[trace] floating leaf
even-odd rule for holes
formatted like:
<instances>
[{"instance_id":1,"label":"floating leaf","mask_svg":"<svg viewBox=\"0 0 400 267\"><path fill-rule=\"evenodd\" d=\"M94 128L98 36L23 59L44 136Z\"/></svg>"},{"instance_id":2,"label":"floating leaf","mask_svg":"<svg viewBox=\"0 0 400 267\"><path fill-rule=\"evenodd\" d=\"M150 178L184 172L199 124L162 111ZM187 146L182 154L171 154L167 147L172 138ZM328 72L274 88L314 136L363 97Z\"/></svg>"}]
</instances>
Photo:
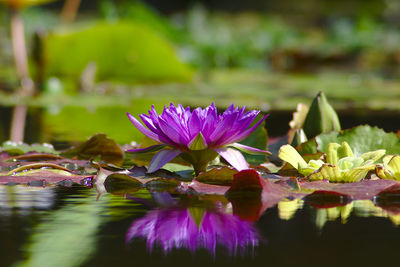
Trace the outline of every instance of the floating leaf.
<instances>
[{"instance_id":1,"label":"floating leaf","mask_svg":"<svg viewBox=\"0 0 400 267\"><path fill-rule=\"evenodd\" d=\"M124 194L137 191L143 187L143 185L140 181L125 174L110 174L105 180L104 185L107 192L115 194L120 194L124 195Z\"/></svg>"},{"instance_id":2,"label":"floating leaf","mask_svg":"<svg viewBox=\"0 0 400 267\"><path fill-rule=\"evenodd\" d=\"M303 190L305 189L319 191L326 191L335 192L343 195L347 195L355 199L371 199L378 194L383 191L395 185L399 185L397 181L378 179L380 180L368 180L352 183L344 183L346 184L338 183L330 183L327 181L319 181L305 182L301 182L300 185Z\"/></svg>"},{"instance_id":3,"label":"floating leaf","mask_svg":"<svg viewBox=\"0 0 400 267\"><path fill-rule=\"evenodd\" d=\"M247 193L256 194L260 194L262 190L263 186L262 187L261 179L259 175L255 170L249 169L250 170L245 170L241 171L234 175L234 178L231 186L227 193L228 195L232 196L232 194L242 194Z\"/></svg>"},{"instance_id":4,"label":"floating leaf","mask_svg":"<svg viewBox=\"0 0 400 267\"><path fill-rule=\"evenodd\" d=\"M237 169L233 169L225 166L224 167L218 168L214 168L209 171L201 173L196 177L196 180L203 183L219 185L231 185L233 180L234 175L238 173Z\"/></svg>"},{"instance_id":5,"label":"floating leaf","mask_svg":"<svg viewBox=\"0 0 400 267\"><path fill-rule=\"evenodd\" d=\"M28 176L28 171L38 169L45 169L45 167L48 171L49 169L58 170L64 171L67 175L70 174L71 171L70 170L56 164L50 163L36 163L32 164L29 164L25 165L15 168L8 173L8 175L21 175L21 171L22 173L23 171L22 175L26 176L27 174Z\"/></svg>"},{"instance_id":6,"label":"floating leaf","mask_svg":"<svg viewBox=\"0 0 400 267\"><path fill-rule=\"evenodd\" d=\"M23 143L18 143L10 141L5 141L0 148L0 151L6 152L11 155L21 155L25 154L29 152L48 153L53 154L58 154L58 152L54 150L53 146L50 144L45 143L43 144L34 144L30 145Z\"/></svg>"},{"instance_id":7,"label":"floating leaf","mask_svg":"<svg viewBox=\"0 0 400 267\"><path fill-rule=\"evenodd\" d=\"M124 153L115 141L109 138L104 134L97 134L92 136L89 140L82 144L76 147L74 147L62 153L63 156L70 157L77 157L80 159L85 159L89 160L99 156L105 162L114 164L118 166L122 165L124 157Z\"/></svg>"},{"instance_id":8,"label":"floating leaf","mask_svg":"<svg viewBox=\"0 0 400 267\"><path fill-rule=\"evenodd\" d=\"M24 175L13 176L9 175L0 176L0 184L31 184L36 181L42 181L42 186L49 185L59 183L63 181L70 181L74 183L83 183L83 181L87 181L84 183L88 186L91 186L93 181L93 175L77 175L65 172L60 172L59 170L39 169L40 170L35 170L28 172Z\"/></svg>"}]
</instances>

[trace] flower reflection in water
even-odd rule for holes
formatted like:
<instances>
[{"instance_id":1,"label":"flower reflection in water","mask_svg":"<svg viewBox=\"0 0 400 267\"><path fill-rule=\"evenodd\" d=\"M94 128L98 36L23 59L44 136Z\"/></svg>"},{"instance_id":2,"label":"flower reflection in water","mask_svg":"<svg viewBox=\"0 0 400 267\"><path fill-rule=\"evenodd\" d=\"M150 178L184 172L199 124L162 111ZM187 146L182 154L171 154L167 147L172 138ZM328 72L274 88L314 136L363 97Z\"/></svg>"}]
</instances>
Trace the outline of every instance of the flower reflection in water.
<instances>
[{"instance_id":1,"label":"flower reflection in water","mask_svg":"<svg viewBox=\"0 0 400 267\"><path fill-rule=\"evenodd\" d=\"M252 252L259 242L259 234L251 222L243 221L234 215L197 208L169 208L167 209L158 209L150 211L142 218L134 222L129 229L126 237L128 243L132 238L139 237L147 239L147 246L150 252L155 245L160 245L165 254L176 248L188 248L192 252L200 248L205 248L215 255L217 245L224 246L230 255L234 255L238 252L245 253L248 247Z\"/></svg>"}]
</instances>

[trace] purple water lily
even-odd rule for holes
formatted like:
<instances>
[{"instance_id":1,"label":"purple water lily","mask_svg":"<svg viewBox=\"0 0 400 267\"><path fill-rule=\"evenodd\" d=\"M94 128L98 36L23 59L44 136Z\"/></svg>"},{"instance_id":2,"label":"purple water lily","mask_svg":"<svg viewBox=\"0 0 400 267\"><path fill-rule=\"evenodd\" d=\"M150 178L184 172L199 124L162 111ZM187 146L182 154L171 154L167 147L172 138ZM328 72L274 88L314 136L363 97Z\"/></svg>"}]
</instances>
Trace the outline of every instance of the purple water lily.
<instances>
[{"instance_id":1,"label":"purple water lily","mask_svg":"<svg viewBox=\"0 0 400 267\"><path fill-rule=\"evenodd\" d=\"M199 248L204 248L210 251L214 256L217 245L225 247L230 255L235 255L238 251L245 252L248 247L252 249L259 244L259 235L257 231L250 222L240 220L237 216L214 211L202 210L202 216L198 222L193 216L191 209L174 207L176 208L158 209L150 211L142 218L133 222L126 234L126 238L127 242L136 237L146 238L147 242L147 247L151 251L155 245L160 245L165 254L176 248L188 248L192 252ZM199 211L195 211L194 214L199 214Z\"/></svg>"},{"instance_id":2,"label":"purple water lily","mask_svg":"<svg viewBox=\"0 0 400 267\"><path fill-rule=\"evenodd\" d=\"M135 117L128 113L128 117L138 130L148 137L156 141L161 144L141 149L133 149L127 151L137 153L158 151L153 158L149 166L148 172L154 172L178 156L192 164L196 173L197 174L205 170L209 162L214 159L219 155L235 168L240 171L249 168L245 159L239 150L252 154L265 154L269 152L240 144L236 143L246 138L265 120L268 115L264 117L250 128L250 126L259 113L257 110L245 111L245 107L239 109L232 104L230 107L221 114L218 114L217 109L213 103L209 106L203 109L198 107L191 112L190 107L185 108L181 105L176 106L171 103L169 107L164 107L162 114L158 115L154 107L146 114L139 115L144 124L140 123Z\"/></svg>"}]
</instances>

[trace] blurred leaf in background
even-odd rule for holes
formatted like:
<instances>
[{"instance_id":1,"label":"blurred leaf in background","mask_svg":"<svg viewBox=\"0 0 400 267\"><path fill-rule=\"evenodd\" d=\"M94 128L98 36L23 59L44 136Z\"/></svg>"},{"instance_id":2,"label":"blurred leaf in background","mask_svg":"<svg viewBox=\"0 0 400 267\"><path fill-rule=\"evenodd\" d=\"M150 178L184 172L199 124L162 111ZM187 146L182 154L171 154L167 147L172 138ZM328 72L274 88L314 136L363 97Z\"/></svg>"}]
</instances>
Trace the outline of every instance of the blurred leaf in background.
<instances>
[{"instance_id":1,"label":"blurred leaf in background","mask_svg":"<svg viewBox=\"0 0 400 267\"><path fill-rule=\"evenodd\" d=\"M45 70L47 76L61 76L78 79L89 63L94 62L97 67L97 79L129 82L189 81L192 76L192 70L178 59L170 43L144 24L131 22L121 22L114 23L99 22L76 29L61 30L48 35L44 40Z\"/></svg>"}]
</instances>

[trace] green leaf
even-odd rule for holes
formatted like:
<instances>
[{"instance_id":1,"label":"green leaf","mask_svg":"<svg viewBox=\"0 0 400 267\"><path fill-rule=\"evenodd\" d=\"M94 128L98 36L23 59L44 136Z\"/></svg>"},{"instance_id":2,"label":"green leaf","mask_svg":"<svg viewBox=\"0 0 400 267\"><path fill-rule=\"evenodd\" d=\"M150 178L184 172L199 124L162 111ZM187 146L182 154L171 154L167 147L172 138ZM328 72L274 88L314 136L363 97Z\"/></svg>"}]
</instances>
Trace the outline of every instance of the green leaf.
<instances>
[{"instance_id":1,"label":"green leaf","mask_svg":"<svg viewBox=\"0 0 400 267\"><path fill-rule=\"evenodd\" d=\"M305 134L303 129L297 129L294 133L293 139L291 143L291 145L295 147L307 141L308 139L306 135Z\"/></svg>"},{"instance_id":2,"label":"green leaf","mask_svg":"<svg viewBox=\"0 0 400 267\"><path fill-rule=\"evenodd\" d=\"M219 168L214 168L209 171L201 173L194 179L200 182L208 184L223 185L231 185L233 180L233 176L238 172L237 170L229 168L230 167L223 167Z\"/></svg>"},{"instance_id":3,"label":"green leaf","mask_svg":"<svg viewBox=\"0 0 400 267\"><path fill-rule=\"evenodd\" d=\"M94 158L98 156L103 160L108 163L114 164L118 166L122 165L124 158L124 153L115 141L109 138L104 134L97 134L92 136L89 140L82 144L76 147L74 147L62 153L63 156L70 157L76 157L89 160Z\"/></svg>"},{"instance_id":4,"label":"green leaf","mask_svg":"<svg viewBox=\"0 0 400 267\"><path fill-rule=\"evenodd\" d=\"M181 62L177 57L171 45L167 41L151 28L142 23L123 21L115 23L98 22L84 27L73 27L58 29L46 37L43 44L46 49L42 51L46 60L45 76L63 76L78 80L82 72L87 66L89 62L94 62L97 67L96 78L100 80L112 79L116 81L130 82L178 81L189 81L193 73L189 66ZM69 51L68 55L62 51Z\"/></svg>"},{"instance_id":5,"label":"green leaf","mask_svg":"<svg viewBox=\"0 0 400 267\"><path fill-rule=\"evenodd\" d=\"M388 155L383 158L383 165L378 165L376 168L376 175L381 178L383 179L387 179L396 180L400 181L400 156L398 155Z\"/></svg>"},{"instance_id":6,"label":"green leaf","mask_svg":"<svg viewBox=\"0 0 400 267\"><path fill-rule=\"evenodd\" d=\"M294 168L298 169L307 167L308 164L307 163L297 151L297 150L290 145L285 145L281 147L278 154L279 158L287 162L293 166Z\"/></svg>"},{"instance_id":7,"label":"green leaf","mask_svg":"<svg viewBox=\"0 0 400 267\"><path fill-rule=\"evenodd\" d=\"M0 151L2 151L6 152L11 155L22 155L31 152L46 153L57 154L60 152L55 151L52 145L44 143L45 144L34 144L30 145L23 143L18 143L10 141L6 141L0 147Z\"/></svg>"},{"instance_id":8,"label":"green leaf","mask_svg":"<svg viewBox=\"0 0 400 267\"><path fill-rule=\"evenodd\" d=\"M327 163L333 164L335 165L337 164L339 159L338 154L338 150L340 147L340 145L336 143L329 143L328 146L326 156L327 154L326 159Z\"/></svg>"},{"instance_id":9,"label":"green leaf","mask_svg":"<svg viewBox=\"0 0 400 267\"><path fill-rule=\"evenodd\" d=\"M341 128L340 124L339 119L335 111L332 107L328 102L323 92L319 92L317 96L314 99L309 110L303 126L304 131L307 137L310 138L314 137L321 133L326 133L332 131L339 131Z\"/></svg>"},{"instance_id":10,"label":"green leaf","mask_svg":"<svg viewBox=\"0 0 400 267\"><path fill-rule=\"evenodd\" d=\"M128 193L128 192L137 191L143 187L143 184L138 180L125 174L121 174L115 173L117 174L112 174L107 177L104 183L105 189L106 187L107 192L115 194L123 194L121 195Z\"/></svg>"},{"instance_id":11,"label":"green leaf","mask_svg":"<svg viewBox=\"0 0 400 267\"><path fill-rule=\"evenodd\" d=\"M400 139L393 133L388 133L379 128L366 125L362 125L354 128L345 130L338 132L333 132L319 135L314 139L310 140L298 147L301 154L306 153L314 153L318 151L325 153L327 152L328 144L332 142L338 143L347 142L356 157L360 157L363 153L385 149L387 154L400 154Z\"/></svg>"},{"instance_id":12,"label":"green leaf","mask_svg":"<svg viewBox=\"0 0 400 267\"><path fill-rule=\"evenodd\" d=\"M265 128L265 123L262 123L252 134L240 142L240 143L245 145L263 150L267 150L268 136L267 132ZM261 155L243 154L245 158L248 163L254 165L258 165L266 162L266 160L265 155ZM256 119L255 121L259 121L257 120L263 117L260 114Z\"/></svg>"}]
</instances>

